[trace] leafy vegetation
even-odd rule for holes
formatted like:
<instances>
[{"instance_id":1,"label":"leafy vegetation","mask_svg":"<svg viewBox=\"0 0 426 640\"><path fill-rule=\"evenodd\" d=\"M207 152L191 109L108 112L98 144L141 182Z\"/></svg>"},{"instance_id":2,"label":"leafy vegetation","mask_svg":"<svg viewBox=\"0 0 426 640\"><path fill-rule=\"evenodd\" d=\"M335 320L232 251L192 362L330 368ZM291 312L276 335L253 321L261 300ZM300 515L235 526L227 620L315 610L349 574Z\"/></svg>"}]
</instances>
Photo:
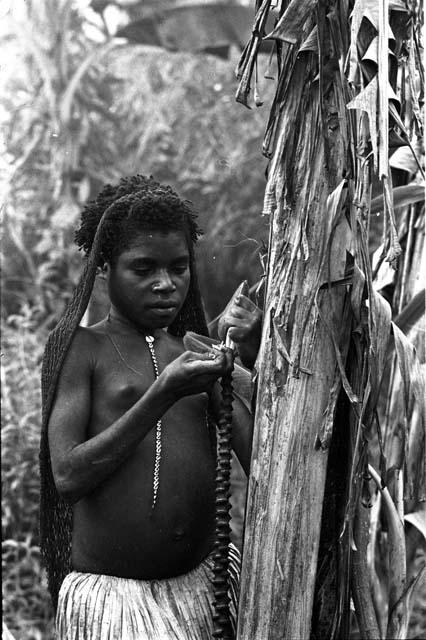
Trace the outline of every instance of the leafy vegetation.
<instances>
[{"instance_id":1,"label":"leafy vegetation","mask_svg":"<svg viewBox=\"0 0 426 640\"><path fill-rule=\"evenodd\" d=\"M39 640L50 640L52 624L52 611L44 575L41 569L40 556L38 545L38 507L39 485L38 458L40 427L40 414L39 371L42 354L43 334L35 330L29 307L20 314L10 317L3 327L2 398L2 543L3 615L11 630L18 632L18 637Z\"/></svg>"},{"instance_id":2,"label":"leafy vegetation","mask_svg":"<svg viewBox=\"0 0 426 640\"><path fill-rule=\"evenodd\" d=\"M235 84L232 61L128 46L109 40L105 32L103 42L93 41L88 34L89 21L71 1L16 3L9 16L4 46L15 63L3 77L2 101L7 160L2 169L2 180L7 192L4 210L4 236L2 246L3 282L3 358L2 363L3 423L3 551L4 615L10 629L22 640L50 637L51 610L39 559L37 535L38 483L38 447L40 423L39 368L46 334L60 316L80 272L81 259L71 241L82 203L104 184L136 172L152 174L159 180L171 183L198 208L205 234L200 247L200 275L209 317L216 315L242 279L247 278L253 283L261 273L258 252L267 234L259 214L264 186L260 145L263 122L262 114L252 114L236 110L233 103ZM242 497L237 498L237 526L241 529Z\"/></svg>"},{"instance_id":3,"label":"leafy vegetation","mask_svg":"<svg viewBox=\"0 0 426 640\"><path fill-rule=\"evenodd\" d=\"M39 3L29 3L25 19L11 21L8 48L18 58L5 83L3 104L7 115L8 197L5 211L4 312L15 313L26 300L38 307L41 315L57 317L63 305L57 303L57 292L65 302L76 277L80 262L72 245L72 235L82 203L97 192L102 184L136 172L153 174L159 180L172 183L186 197L193 200L201 215L201 222L206 232L203 247L202 281L209 283L213 272L225 286L224 296L228 295L241 277L247 277L247 263L256 278L260 270L255 253L265 235L259 213L264 183L259 143L263 122L260 114L252 115L235 109L233 102L234 82L233 63L206 56L197 57L123 45L113 39L97 45L85 35L85 21L69 1L53 4L47 1ZM206 286L207 312L214 314L222 307L217 290ZM232 259L234 278L225 277Z\"/></svg>"},{"instance_id":4,"label":"leafy vegetation","mask_svg":"<svg viewBox=\"0 0 426 640\"><path fill-rule=\"evenodd\" d=\"M240 606L250 613L240 619L239 636L348 638L353 605L361 638L407 638L410 616L410 598L414 603L426 581L424 530L412 531L424 517L425 379L416 351L398 325L411 314L411 331L418 322L414 340L423 359L424 333L419 322L424 316L424 283L418 280L424 247L424 197L415 195L424 176L420 108L424 93L420 30L423 17L420 2L361 0L351 2L296 0L280 3L258 2L252 36L240 59L238 100L243 104L257 103L258 50L263 37L275 41L280 72L263 147L270 160L263 211L270 216L272 229L263 345L261 349L257 418L247 510ZM421 300L416 321L409 310L417 293ZM423 559L415 572L413 546ZM265 28L270 13L276 18L272 31ZM288 513L295 513L295 526L288 525ZM263 548L273 543L266 563ZM316 582L313 572L319 546Z\"/></svg>"}]
</instances>

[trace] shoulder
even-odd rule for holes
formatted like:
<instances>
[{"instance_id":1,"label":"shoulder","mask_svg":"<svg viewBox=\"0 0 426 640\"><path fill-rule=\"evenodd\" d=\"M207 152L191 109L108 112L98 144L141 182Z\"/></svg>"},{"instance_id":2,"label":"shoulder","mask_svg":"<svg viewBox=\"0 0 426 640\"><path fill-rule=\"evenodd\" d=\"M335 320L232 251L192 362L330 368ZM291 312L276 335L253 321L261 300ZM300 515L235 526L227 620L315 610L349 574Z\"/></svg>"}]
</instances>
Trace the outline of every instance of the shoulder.
<instances>
[{"instance_id":1,"label":"shoulder","mask_svg":"<svg viewBox=\"0 0 426 640\"><path fill-rule=\"evenodd\" d=\"M78 327L74 335L71 345L71 349L76 350L87 351L87 350L91 351L95 349L105 341L105 336L95 327Z\"/></svg>"},{"instance_id":2,"label":"shoulder","mask_svg":"<svg viewBox=\"0 0 426 640\"><path fill-rule=\"evenodd\" d=\"M106 342L106 335L101 331L95 327L78 327L75 333L66 357L67 363L71 366L76 364L92 366L95 365L100 353Z\"/></svg>"}]
</instances>

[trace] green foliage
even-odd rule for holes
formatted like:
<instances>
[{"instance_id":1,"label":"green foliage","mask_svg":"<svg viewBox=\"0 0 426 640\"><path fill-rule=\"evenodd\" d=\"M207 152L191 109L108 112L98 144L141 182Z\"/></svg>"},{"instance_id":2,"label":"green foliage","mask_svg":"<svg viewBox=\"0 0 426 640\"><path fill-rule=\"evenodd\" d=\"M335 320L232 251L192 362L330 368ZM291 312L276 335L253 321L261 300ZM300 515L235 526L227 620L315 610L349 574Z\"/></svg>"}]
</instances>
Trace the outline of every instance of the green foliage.
<instances>
[{"instance_id":1,"label":"green foliage","mask_svg":"<svg viewBox=\"0 0 426 640\"><path fill-rule=\"evenodd\" d=\"M78 13L70 0L27 2L23 17L9 20L6 52L17 61L3 78L2 97L8 163L2 174L6 195L2 252L3 274L3 427L3 552L4 616L9 627L22 640L50 637L52 624L50 602L40 564L37 535L38 509L38 447L40 424L39 368L46 331L57 321L79 275L81 259L71 240L83 201L95 194L103 183L117 181L123 174L146 173L174 185L183 196L192 200L200 213L200 222L205 231L199 250L200 277L210 318L220 311L239 282L247 277L251 284L260 276L258 249L266 238L266 226L259 215L264 188L263 163L259 147L265 118L261 112L251 113L235 106L234 62L136 47L94 43L87 35L87 19ZM234 540L242 537L243 487L234 506Z\"/></svg>"},{"instance_id":2,"label":"green foliage","mask_svg":"<svg viewBox=\"0 0 426 640\"><path fill-rule=\"evenodd\" d=\"M4 278L4 314L16 313L26 301L39 308L39 320L52 324L60 314L78 275L80 260L72 244L72 234L83 202L97 192L103 183L116 181L123 175L141 172L173 185L198 208L206 234L202 250L201 281L209 284L214 274L216 288L206 287L206 306L211 316L221 309L223 296L227 297L243 278L258 279L260 272L256 251L266 236L266 227L259 215L264 185L260 143L264 120L262 112L249 112L235 106L233 95L235 91L234 63L209 56L195 57L189 54L173 54L143 47L121 46L115 43L95 44L85 35L85 21L67 1L54 8L47 2L31 4L26 21L11 21L11 36L7 46L18 62L4 82L3 92L10 166L6 178L8 193L5 209Z\"/></svg>"},{"instance_id":3,"label":"green foliage","mask_svg":"<svg viewBox=\"0 0 426 640\"><path fill-rule=\"evenodd\" d=\"M88 72L80 78L79 73L86 60L91 45L82 33L82 21L70 2L52 3L47 1L42 3L28 2L26 18L9 18L8 53L15 63L4 77L2 106L5 114L6 143L10 160L6 180L4 263L4 315L17 312L27 303L38 308L40 322L49 317L56 318L69 294L69 281L75 280L75 252L71 247L72 230L78 215L78 203L89 193L87 173L90 169L90 159L82 164L80 151L90 140L87 116L82 109L82 99L90 100L96 92L92 87L91 76Z\"/></svg>"},{"instance_id":4,"label":"green foliage","mask_svg":"<svg viewBox=\"0 0 426 640\"><path fill-rule=\"evenodd\" d=\"M11 631L19 631L19 640L48 639L52 616L50 600L41 566L37 535L38 527L38 502L39 490L38 457L40 422L39 372L42 353L42 336L34 332L34 321L28 306L25 315L10 317L3 330L2 387L2 509L2 541L3 615Z\"/></svg>"}]
</instances>

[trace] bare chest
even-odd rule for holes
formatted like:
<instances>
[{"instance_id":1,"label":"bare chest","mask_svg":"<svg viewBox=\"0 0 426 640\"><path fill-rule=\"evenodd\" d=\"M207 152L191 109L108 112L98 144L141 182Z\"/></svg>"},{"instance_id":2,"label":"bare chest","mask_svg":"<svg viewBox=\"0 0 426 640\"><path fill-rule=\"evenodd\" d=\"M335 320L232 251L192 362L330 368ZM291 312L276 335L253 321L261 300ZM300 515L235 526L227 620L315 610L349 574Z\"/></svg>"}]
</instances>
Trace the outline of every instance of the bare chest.
<instances>
[{"instance_id":1,"label":"bare chest","mask_svg":"<svg viewBox=\"0 0 426 640\"><path fill-rule=\"evenodd\" d=\"M154 355L150 351L149 346L142 341L124 344L115 338L106 342L104 351L93 371L91 385L91 416L88 436L91 437L102 431L120 417L142 398L168 364L178 357L184 350L183 345L170 349L169 345L160 342L154 346ZM205 422L208 400L207 394L199 394L180 399L173 407L164 418L166 424L175 420L189 425Z\"/></svg>"},{"instance_id":2,"label":"bare chest","mask_svg":"<svg viewBox=\"0 0 426 640\"><path fill-rule=\"evenodd\" d=\"M142 336L135 339L126 339L121 336L114 336L106 334L103 348L99 354L93 371L91 385L92 416L108 414L112 413L116 416L123 413L142 397L169 363L179 356L183 349L174 347L173 349L159 341L155 345L147 343Z\"/></svg>"}]
</instances>

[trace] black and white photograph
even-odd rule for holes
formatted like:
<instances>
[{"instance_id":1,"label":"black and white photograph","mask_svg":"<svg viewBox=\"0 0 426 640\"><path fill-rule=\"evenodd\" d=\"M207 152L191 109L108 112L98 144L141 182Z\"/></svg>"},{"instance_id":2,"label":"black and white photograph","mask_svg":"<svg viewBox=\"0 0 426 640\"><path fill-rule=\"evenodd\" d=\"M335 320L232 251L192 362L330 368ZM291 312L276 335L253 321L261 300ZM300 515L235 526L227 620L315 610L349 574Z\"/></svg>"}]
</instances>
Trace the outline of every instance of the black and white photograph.
<instances>
[{"instance_id":1,"label":"black and white photograph","mask_svg":"<svg viewBox=\"0 0 426 640\"><path fill-rule=\"evenodd\" d=\"M426 637L426 290L424 107L424 10L422 0L0 0L1 370L2 548L2 640L419 640Z\"/></svg>"}]
</instances>

